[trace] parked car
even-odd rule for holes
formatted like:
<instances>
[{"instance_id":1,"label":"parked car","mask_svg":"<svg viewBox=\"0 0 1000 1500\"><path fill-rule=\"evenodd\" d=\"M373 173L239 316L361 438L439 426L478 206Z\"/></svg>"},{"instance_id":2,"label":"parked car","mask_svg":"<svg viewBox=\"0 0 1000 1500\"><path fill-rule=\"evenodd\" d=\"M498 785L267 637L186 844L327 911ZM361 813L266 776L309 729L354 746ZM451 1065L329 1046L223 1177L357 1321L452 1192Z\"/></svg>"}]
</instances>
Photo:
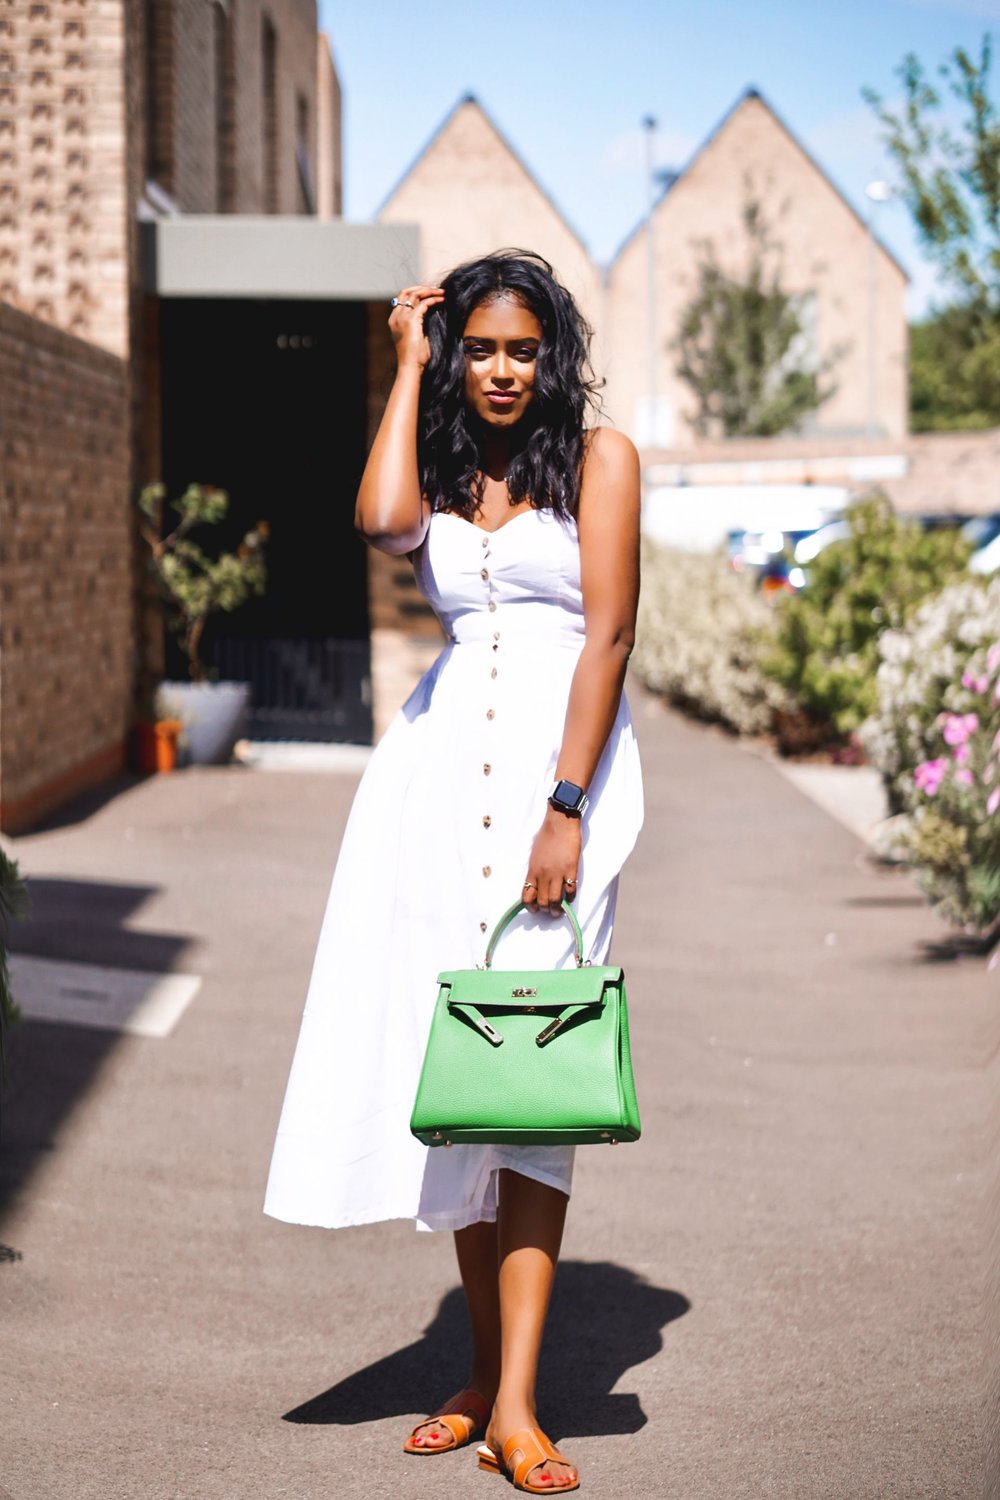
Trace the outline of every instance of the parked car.
<instances>
[{"instance_id":1,"label":"parked car","mask_svg":"<svg viewBox=\"0 0 1000 1500\"><path fill-rule=\"evenodd\" d=\"M969 570L980 575L988 575L1000 569L1000 511L989 515L971 518L962 527L963 534L976 545L976 549L969 562Z\"/></svg>"}]
</instances>

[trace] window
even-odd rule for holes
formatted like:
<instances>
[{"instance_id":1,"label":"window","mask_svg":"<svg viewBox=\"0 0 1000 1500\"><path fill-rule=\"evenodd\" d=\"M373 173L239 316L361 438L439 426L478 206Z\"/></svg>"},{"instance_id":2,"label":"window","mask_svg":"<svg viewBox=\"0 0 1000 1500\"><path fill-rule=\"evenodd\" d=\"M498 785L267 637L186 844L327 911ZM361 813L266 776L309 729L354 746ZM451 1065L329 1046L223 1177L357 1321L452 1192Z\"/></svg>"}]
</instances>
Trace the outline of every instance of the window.
<instances>
[{"instance_id":1,"label":"window","mask_svg":"<svg viewBox=\"0 0 1000 1500\"><path fill-rule=\"evenodd\" d=\"M310 112L308 99L300 91L296 97L296 142L295 146L297 173L299 212L305 214L315 213L315 197L312 174L310 151Z\"/></svg>"},{"instance_id":2,"label":"window","mask_svg":"<svg viewBox=\"0 0 1000 1500\"><path fill-rule=\"evenodd\" d=\"M277 34L269 18L265 17L263 22L262 39L262 116L263 138L263 206L266 213L277 213L279 209L277 81Z\"/></svg>"},{"instance_id":3,"label":"window","mask_svg":"<svg viewBox=\"0 0 1000 1500\"><path fill-rule=\"evenodd\" d=\"M213 21L214 105L216 208L221 214L235 210L234 176L233 79L231 0L215 0Z\"/></svg>"}]
</instances>

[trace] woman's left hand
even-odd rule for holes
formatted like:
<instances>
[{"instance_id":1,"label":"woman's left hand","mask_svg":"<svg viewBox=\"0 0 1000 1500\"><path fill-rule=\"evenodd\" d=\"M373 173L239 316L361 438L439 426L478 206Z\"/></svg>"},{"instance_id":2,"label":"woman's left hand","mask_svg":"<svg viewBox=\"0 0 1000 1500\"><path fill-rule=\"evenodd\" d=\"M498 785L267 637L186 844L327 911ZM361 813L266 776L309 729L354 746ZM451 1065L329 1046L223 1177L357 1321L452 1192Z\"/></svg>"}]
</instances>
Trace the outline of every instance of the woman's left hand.
<instances>
[{"instance_id":1,"label":"woman's left hand","mask_svg":"<svg viewBox=\"0 0 1000 1500\"><path fill-rule=\"evenodd\" d=\"M534 912L547 910L559 914L563 897L570 901L575 897L582 844L582 820L548 807L543 823L533 842L525 883L521 893L523 902Z\"/></svg>"}]
</instances>

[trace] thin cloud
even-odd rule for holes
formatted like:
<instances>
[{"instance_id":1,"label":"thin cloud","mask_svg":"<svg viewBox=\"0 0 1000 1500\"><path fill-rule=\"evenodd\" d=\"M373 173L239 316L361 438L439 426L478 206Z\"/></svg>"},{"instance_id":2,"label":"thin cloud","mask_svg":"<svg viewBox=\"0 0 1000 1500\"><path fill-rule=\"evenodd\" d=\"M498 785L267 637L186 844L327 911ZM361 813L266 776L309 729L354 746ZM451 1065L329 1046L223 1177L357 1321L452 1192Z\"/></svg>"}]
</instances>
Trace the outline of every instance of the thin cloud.
<instances>
[{"instance_id":1,"label":"thin cloud","mask_svg":"<svg viewBox=\"0 0 1000 1500\"><path fill-rule=\"evenodd\" d=\"M947 12L967 15L1000 22L1000 0L895 0L895 4L913 8Z\"/></svg>"}]
</instances>

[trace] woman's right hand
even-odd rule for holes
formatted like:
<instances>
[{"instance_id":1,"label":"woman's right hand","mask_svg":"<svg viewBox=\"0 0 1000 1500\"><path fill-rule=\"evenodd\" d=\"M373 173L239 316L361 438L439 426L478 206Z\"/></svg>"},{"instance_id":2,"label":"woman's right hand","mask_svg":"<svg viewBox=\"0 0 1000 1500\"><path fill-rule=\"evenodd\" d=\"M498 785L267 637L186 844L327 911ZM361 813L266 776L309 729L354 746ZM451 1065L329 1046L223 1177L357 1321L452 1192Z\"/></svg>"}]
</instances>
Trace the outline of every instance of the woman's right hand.
<instances>
[{"instance_id":1,"label":"woman's right hand","mask_svg":"<svg viewBox=\"0 0 1000 1500\"><path fill-rule=\"evenodd\" d=\"M403 289L398 295L398 302L389 315L389 327L394 343L399 370L409 367L422 371L430 360L429 341L424 331L424 319L428 309L444 302L444 292L438 287L416 286Z\"/></svg>"}]
</instances>

